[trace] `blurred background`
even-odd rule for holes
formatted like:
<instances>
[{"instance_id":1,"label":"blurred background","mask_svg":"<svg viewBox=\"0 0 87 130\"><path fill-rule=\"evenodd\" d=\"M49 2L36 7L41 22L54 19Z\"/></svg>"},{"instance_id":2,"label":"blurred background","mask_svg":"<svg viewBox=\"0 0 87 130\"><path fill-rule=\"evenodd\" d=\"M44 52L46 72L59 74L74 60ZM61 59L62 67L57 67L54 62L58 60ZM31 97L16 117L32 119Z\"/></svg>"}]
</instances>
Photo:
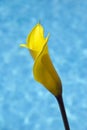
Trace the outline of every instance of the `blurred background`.
<instances>
[{"instance_id":1,"label":"blurred background","mask_svg":"<svg viewBox=\"0 0 87 130\"><path fill-rule=\"evenodd\" d=\"M0 0L0 130L64 130L64 128L60 112L59 107L56 100L53 95L49 92L40 84L35 81L33 77L32 70L34 62L27 49L23 49L19 47L20 43L26 43L26 38L28 34L31 30L39 21L43 26L45 30L45 37L50 32L50 38L48 43L50 56L57 71L62 81L63 89L63 97L68 118L70 124L71 130L87 130L87 122L86 124L87 118L87 69L86 71L87 63L87 0L27 0Z\"/></svg>"}]
</instances>

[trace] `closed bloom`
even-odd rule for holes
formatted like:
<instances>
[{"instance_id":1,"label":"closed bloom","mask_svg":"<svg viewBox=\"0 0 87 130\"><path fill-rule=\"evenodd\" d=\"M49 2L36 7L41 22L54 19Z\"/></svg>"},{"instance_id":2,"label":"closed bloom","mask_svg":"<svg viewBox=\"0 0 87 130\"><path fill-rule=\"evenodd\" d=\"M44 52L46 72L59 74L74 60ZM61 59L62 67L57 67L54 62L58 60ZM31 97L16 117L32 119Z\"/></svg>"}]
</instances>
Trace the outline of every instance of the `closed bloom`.
<instances>
[{"instance_id":1,"label":"closed bloom","mask_svg":"<svg viewBox=\"0 0 87 130\"><path fill-rule=\"evenodd\" d=\"M62 88L61 81L53 65L49 55L47 41L48 43L49 35L45 38L44 36L44 32L43 28L40 24L39 22L32 30L28 36L26 42L26 44L22 44L19 46L27 48L30 52L34 60L33 73L34 77L36 80L37 81L44 85L44 87L48 89L52 94L56 96L61 95L62 91Z\"/></svg>"}]
</instances>

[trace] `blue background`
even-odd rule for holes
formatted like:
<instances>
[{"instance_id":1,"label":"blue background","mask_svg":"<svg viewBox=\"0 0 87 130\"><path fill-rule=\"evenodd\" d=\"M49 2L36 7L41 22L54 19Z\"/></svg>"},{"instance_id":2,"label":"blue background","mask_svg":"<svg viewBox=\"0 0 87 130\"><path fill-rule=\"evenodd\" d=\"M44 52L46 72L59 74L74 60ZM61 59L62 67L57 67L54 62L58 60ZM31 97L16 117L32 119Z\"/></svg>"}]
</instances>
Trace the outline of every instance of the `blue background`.
<instances>
[{"instance_id":1,"label":"blue background","mask_svg":"<svg viewBox=\"0 0 87 130\"><path fill-rule=\"evenodd\" d=\"M70 124L71 130L87 130L87 122L86 124L87 118L87 72L86 68L87 64L87 0L0 0L0 130L64 130L64 128L59 108L56 100L53 95L46 90L43 86L35 81L32 73L33 61L27 49L22 49L19 47L20 43L25 43L26 38L31 29L40 21L43 26L44 26L45 30L45 37L50 31L50 38L48 44L49 48L50 56L57 71L61 78L63 86L63 97L68 118Z\"/></svg>"}]
</instances>

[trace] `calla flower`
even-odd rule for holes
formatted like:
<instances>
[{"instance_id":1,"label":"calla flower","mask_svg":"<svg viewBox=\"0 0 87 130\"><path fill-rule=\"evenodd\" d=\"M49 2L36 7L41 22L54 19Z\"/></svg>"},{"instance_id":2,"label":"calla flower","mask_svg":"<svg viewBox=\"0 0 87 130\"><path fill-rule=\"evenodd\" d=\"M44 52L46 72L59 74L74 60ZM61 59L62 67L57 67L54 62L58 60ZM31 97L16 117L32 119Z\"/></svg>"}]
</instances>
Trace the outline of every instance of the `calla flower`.
<instances>
[{"instance_id":1,"label":"calla flower","mask_svg":"<svg viewBox=\"0 0 87 130\"><path fill-rule=\"evenodd\" d=\"M32 30L28 36L26 42L26 44L22 44L19 46L27 48L30 52L34 60L33 73L34 77L36 80L37 81L44 85L45 89L46 88L55 96L61 95L62 91L62 88L61 81L53 65L49 55L47 42L48 42L49 37L49 33L48 35L45 39L44 34L44 30L40 23L38 23Z\"/></svg>"}]
</instances>

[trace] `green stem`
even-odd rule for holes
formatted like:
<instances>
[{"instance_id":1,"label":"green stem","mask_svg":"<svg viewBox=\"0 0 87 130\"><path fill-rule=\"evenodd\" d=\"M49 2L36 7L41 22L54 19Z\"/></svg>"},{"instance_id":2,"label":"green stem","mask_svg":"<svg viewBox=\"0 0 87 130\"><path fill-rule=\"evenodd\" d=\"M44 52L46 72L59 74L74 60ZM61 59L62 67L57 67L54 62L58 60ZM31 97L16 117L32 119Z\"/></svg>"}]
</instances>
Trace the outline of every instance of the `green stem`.
<instances>
[{"instance_id":1,"label":"green stem","mask_svg":"<svg viewBox=\"0 0 87 130\"><path fill-rule=\"evenodd\" d=\"M59 105L62 116L63 121L65 128L65 130L70 130L70 129L67 117L65 109L63 100L62 95L60 95L56 97L57 100Z\"/></svg>"}]
</instances>

